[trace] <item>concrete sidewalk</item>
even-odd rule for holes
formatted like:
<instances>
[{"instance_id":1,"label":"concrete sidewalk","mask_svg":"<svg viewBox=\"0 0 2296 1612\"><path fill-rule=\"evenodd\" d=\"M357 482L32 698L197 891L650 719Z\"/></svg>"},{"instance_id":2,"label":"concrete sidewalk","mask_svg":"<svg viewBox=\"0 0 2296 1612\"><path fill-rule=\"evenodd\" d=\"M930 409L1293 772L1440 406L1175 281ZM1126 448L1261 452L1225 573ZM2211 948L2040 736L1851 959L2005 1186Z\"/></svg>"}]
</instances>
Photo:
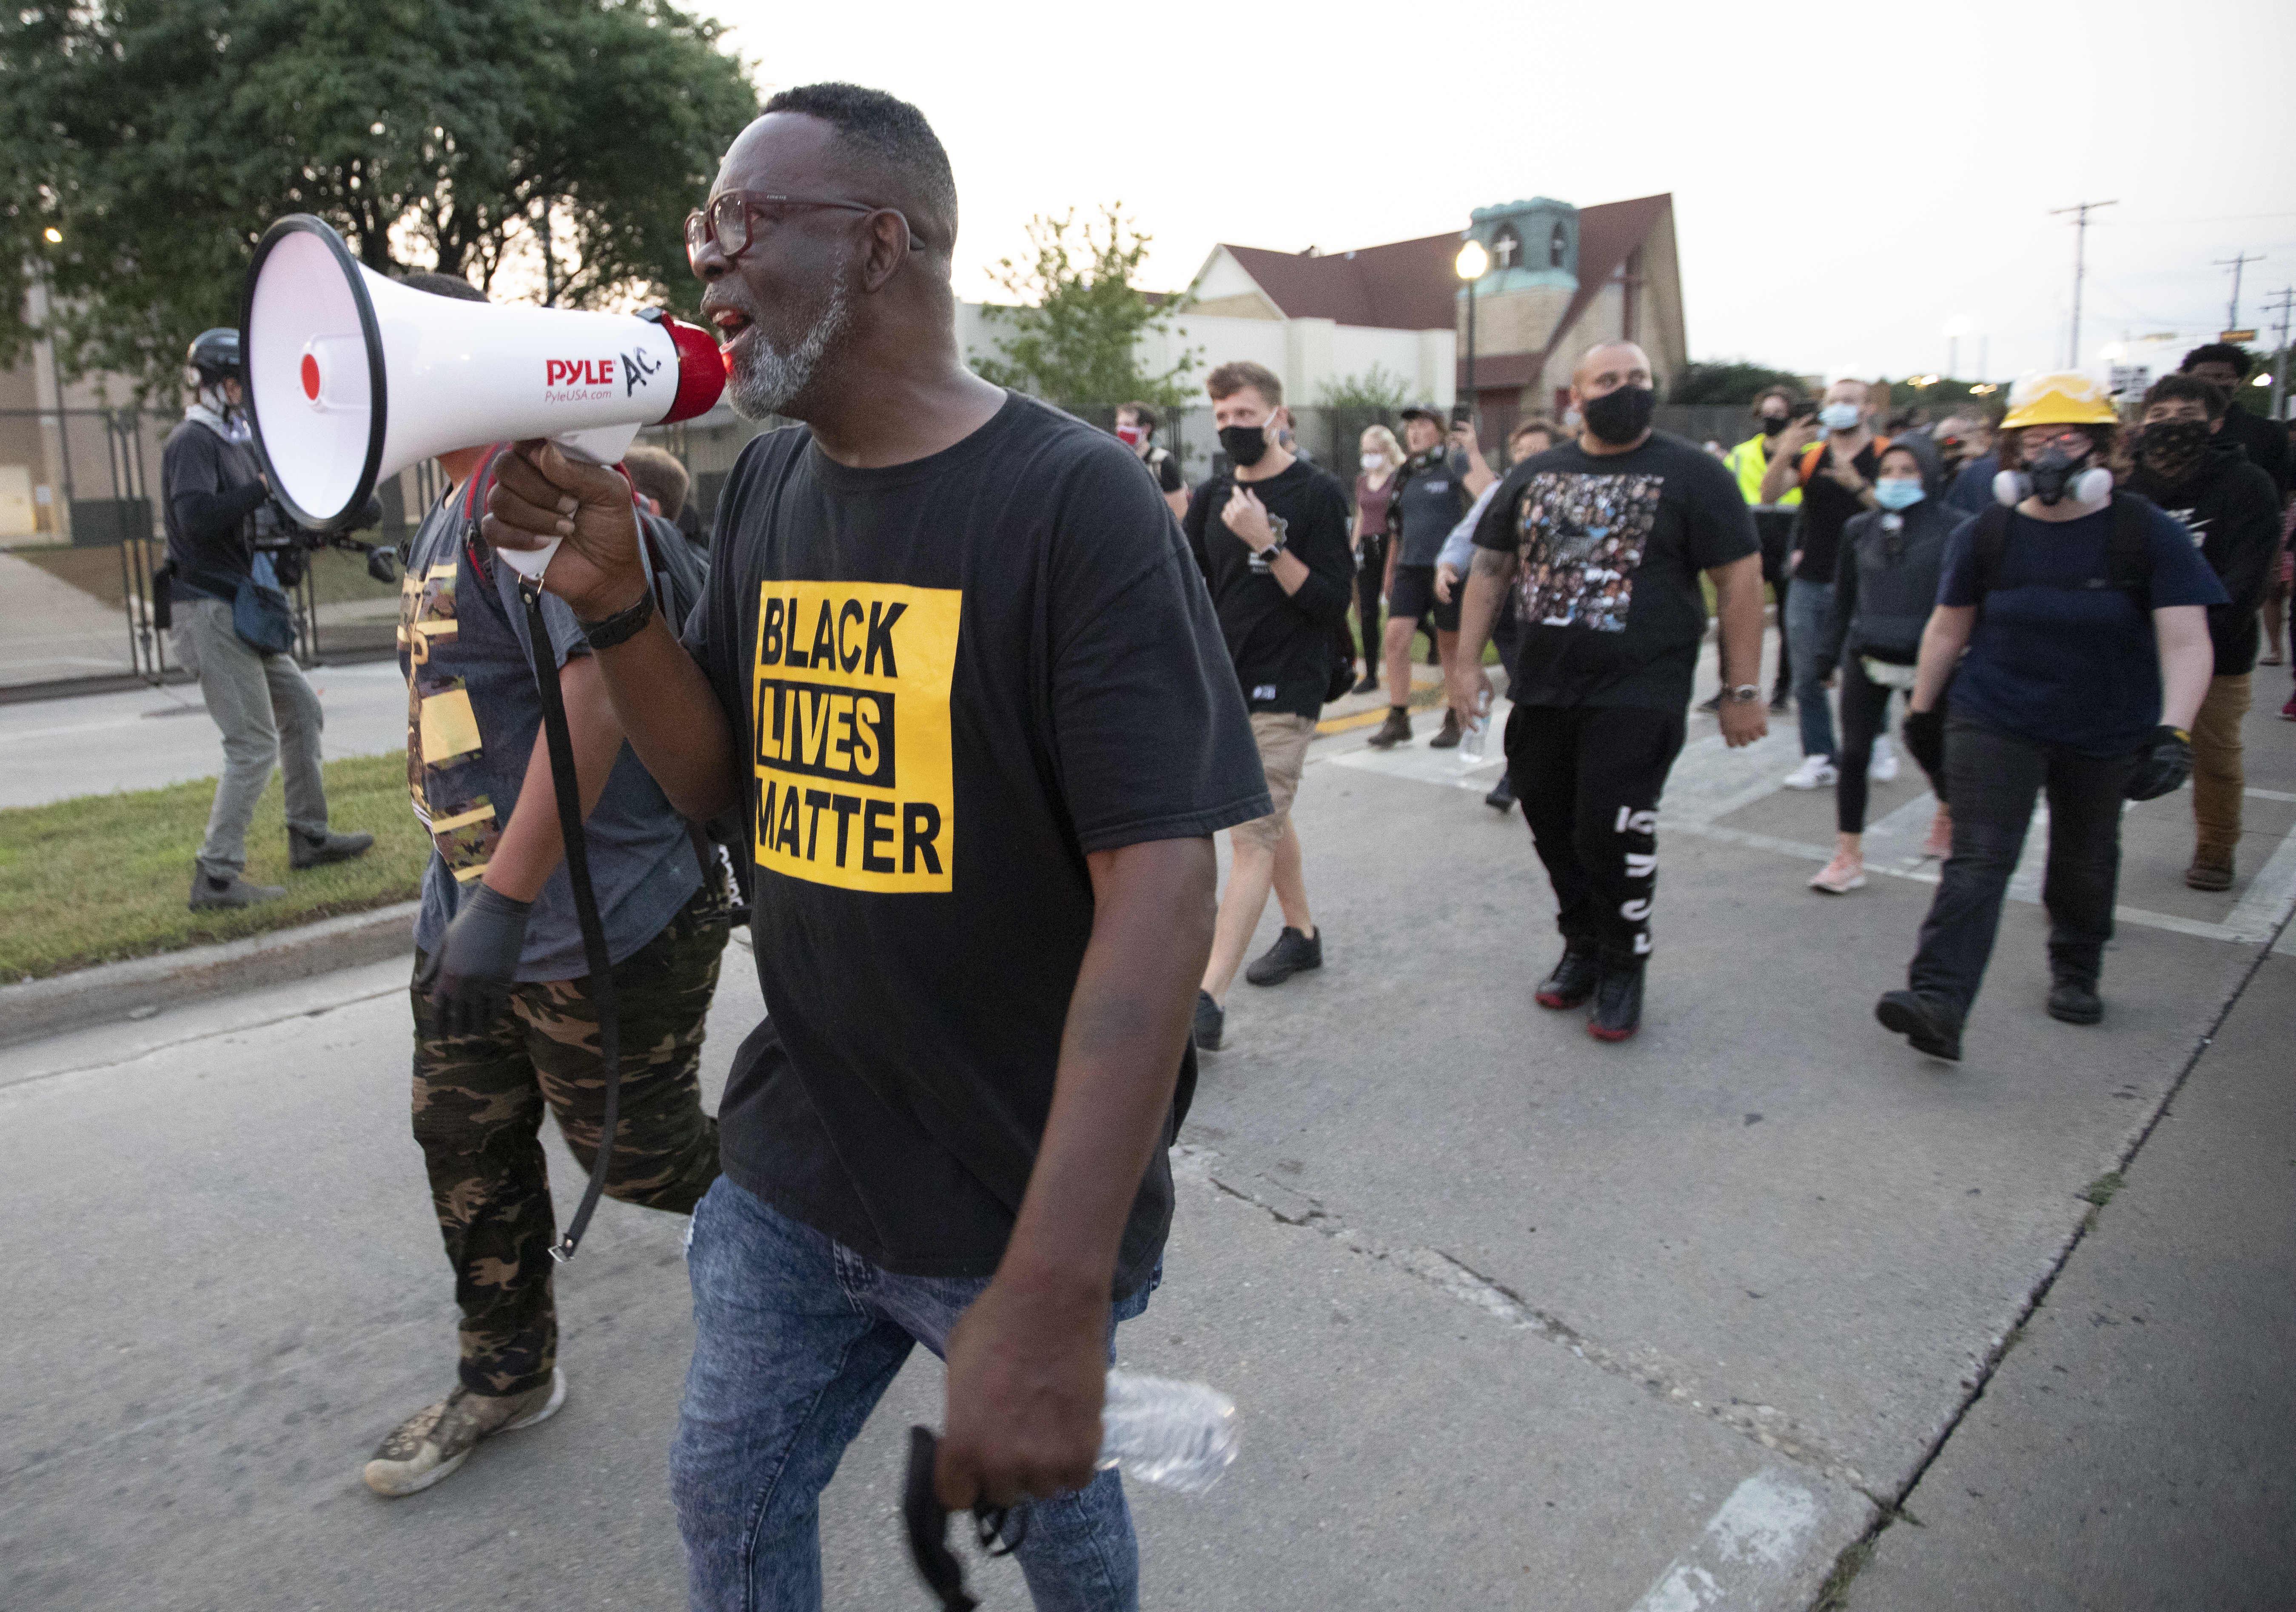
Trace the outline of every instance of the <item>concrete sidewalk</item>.
<instances>
[{"instance_id":1,"label":"concrete sidewalk","mask_svg":"<svg viewBox=\"0 0 2296 1612\"><path fill-rule=\"evenodd\" d=\"M126 615L28 561L0 550L0 684L22 683L133 670Z\"/></svg>"},{"instance_id":2,"label":"concrete sidewalk","mask_svg":"<svg viewBox=\"0 0 2296 1612\"><path fill-rule=\"evenodd\" d=\"M1986 1387L1904 1504L1905 1520L1886 1529L1844 1603L1853 1612L1915 1612L1956 1605L2054 1612L2144 1608L2276 1612L2296 1604L2296 959L2274 955L2263 963Z\"/></svg>"}]
</instances>

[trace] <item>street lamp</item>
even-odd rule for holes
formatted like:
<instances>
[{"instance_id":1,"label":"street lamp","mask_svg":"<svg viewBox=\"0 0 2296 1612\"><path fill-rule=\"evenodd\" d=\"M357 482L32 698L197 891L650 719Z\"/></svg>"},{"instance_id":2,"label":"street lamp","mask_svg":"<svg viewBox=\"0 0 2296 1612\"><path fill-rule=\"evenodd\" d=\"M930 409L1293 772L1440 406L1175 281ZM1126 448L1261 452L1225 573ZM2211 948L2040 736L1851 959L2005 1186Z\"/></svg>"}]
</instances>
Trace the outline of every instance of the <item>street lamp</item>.
<instances>
[{"instance_id":1,"label":"street lamp","mask_svg":"<svg viewBox=\"0 0 2296 1612\"><path fill-rule=\"evenodd\" d=\"M1490 255L1480 241L1470 238L1461 248L1455 259L1455 274L1465 283L1467 300L1467 346L1465 369L1467 398L1471 411L1477 397L1475 380L1476 341L1475 331L1475 290L1477 282L1489 269Z\"/></svg>"},{"instance_id":2,"label":"street lamp","mask_svg":"<svg viewBox=\"0 0 2296 1612\"><path fill-rule=\"evenodd\" d=\"M45 228L44 236L46 241L51 244L61 244L63 239L62 233L59 228L52 225Z\"/></svg>"}]
</instances>

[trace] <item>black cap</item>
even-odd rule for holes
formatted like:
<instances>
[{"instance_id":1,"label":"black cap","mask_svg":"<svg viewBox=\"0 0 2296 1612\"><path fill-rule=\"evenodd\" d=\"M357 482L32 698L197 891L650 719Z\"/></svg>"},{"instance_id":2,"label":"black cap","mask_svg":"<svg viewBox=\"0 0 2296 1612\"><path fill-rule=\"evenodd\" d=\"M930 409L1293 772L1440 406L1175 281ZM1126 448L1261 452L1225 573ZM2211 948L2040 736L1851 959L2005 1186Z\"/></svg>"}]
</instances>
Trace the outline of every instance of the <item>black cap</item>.
<instances>
[{"instance_id":1,"label":"black cap","mask_svg":"<svg viewBox=\"0 0 2296 1612\"><path fill-rule=\"evenodd\" d=\"M227 378L238 379L242 372L240 332L234 328L219 327L202 331L189 346L185 363L197 373L203 386Z\"/></svg>"},{"instance_id":2,"label":"black cap","mask_svg":"<svg viewBox=\"0 0 2296 1612\"><path fill-rule=\"evenodd\" d=\"M1405 421L1423 417L1440 424L1445 422L1447 416L1431 402L1410 405L1400 411L1399 418Z\"/></svg>"}]
</instances>

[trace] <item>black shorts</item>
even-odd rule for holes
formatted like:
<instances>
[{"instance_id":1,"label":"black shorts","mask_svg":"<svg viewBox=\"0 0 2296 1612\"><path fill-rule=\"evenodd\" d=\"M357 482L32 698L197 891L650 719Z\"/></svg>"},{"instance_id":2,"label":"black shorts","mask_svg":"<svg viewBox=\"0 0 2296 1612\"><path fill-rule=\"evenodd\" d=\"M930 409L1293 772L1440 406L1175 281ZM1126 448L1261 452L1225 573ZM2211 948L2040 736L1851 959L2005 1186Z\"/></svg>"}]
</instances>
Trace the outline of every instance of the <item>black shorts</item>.
<instances>
[{"instance_id":1,"label":"black shorts","mask_svg":"<svg viewBox=\"0 0 2296 1612\"><path fill-rule=\"evenodd\" d=\"M1437 600L1434 590L1436 566L1397 565L1388 602L1389 618L1418 621L1431 617L1435 629L1454 633L1458 629L1465 577L1454 584L1451 599L1447 604Z\"/></svg>"}]
</instances>

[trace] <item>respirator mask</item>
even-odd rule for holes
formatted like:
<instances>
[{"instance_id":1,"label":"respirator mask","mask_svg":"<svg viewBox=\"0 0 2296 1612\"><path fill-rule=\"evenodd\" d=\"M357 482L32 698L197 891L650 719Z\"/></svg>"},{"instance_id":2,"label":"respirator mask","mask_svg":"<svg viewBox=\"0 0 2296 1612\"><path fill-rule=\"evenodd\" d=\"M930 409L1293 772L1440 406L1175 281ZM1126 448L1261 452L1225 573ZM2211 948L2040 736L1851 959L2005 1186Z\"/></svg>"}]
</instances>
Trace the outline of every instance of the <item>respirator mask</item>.
<instances>
[{"instance_id":1,"label":"respirator mask","mask_svg":"<svg viewBox=\"0 0 2296 1612\"><path fill-rule=\"evenodd\" d=\"M1995 479L1994 492L1997 502L2013 508L2029 496L2036 498L2045 506L2054 507L2070 495L2077 504L2101 503L2110 495L2114 482L2111 471L2103 466L2086 463L2094 451L2086 447L2079 457L2067 453L2059 443L2053 442L2024 469L2002 471Z\"/></svg>"}]
</instances>

